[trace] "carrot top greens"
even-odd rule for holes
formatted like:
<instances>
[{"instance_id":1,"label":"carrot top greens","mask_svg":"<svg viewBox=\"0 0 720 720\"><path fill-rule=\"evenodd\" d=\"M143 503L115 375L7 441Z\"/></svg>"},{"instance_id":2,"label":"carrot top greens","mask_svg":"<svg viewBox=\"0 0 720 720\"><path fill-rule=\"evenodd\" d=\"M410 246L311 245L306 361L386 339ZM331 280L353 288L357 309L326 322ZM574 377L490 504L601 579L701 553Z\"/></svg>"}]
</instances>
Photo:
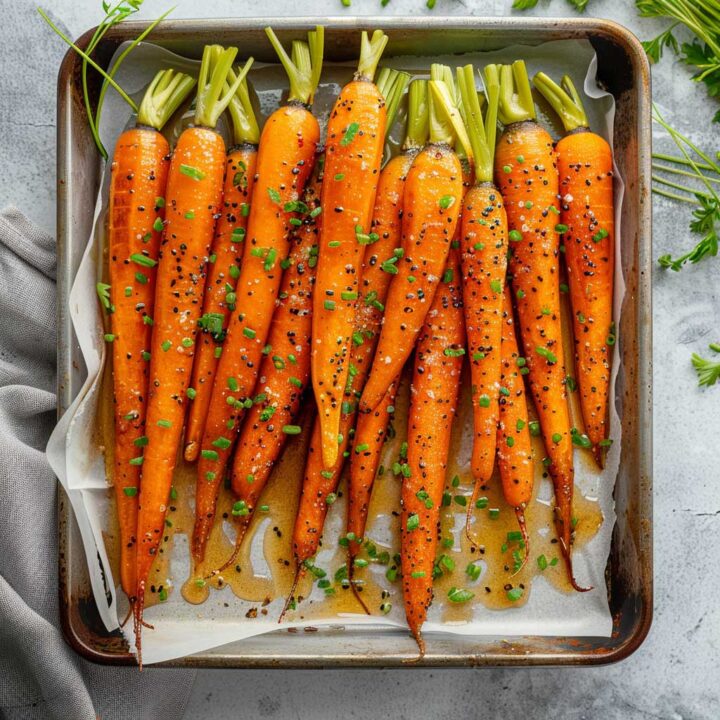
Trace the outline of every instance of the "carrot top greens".
<instances>
[{"instance_id":1,"label":"carrot top greens","mask_svg":"<svg viewBox=\"0 0 720 720\"><path fill-rule=\"evenodd\" d=\"M211 128L215 127L220 116L229 105L239 86L254 62L250 57L231 86L227 85L228 74L232 68L232 64L237 54L237 48L224 48L219 45L211 45L204 48L198 81L198 87L194 120L196 125Z\"/></svg>"},{"instance_id":2,"label":"carrot top greens","mask_svg":"<svg viewBox=\"0 0 720 720\"><path fill-rule=\"evenodd\" d=\"M499 95L499 86L491 70L491 80L485 84L488 98L487 114L484 122L482 111L481 98L476 90L473 66L469 64L461 68L457 68L457 80L462 100L461 112L473 151L475 162L475 178L477 183L492 182L494 166L494 156L496 136Z\"/></svg>"},{"instance_id":3,"label":"carrot top greens","mask_svg":"<svg viewBox=\"0 0 720 720\"><path fill-rule=\"evenodd\" d=\"M430 90L429 139L430 143L446 144L453 145L454 141L459 141L469 161L474 162L473 150L458 108L458 97L452 72L448 66L437 64L432 64L430 74L431 79L429 84Z\"/></svg>"},{"instance_id":4,"label":"carrot top greens","mask_svg":"<svg viewBox=\"0 0 720 720\"><path fill-rule=\"evenodd\" d=\"M247 143L257 145L259 141L260 132L250 97L248 85L246 77L243 77L229 103L228 110L232 118L234 142L239 145ZM227 80L226 89L235 84L237 79L235 72L230 68ZM240 75L245 75L244 70Z\"/></svg>"},{"instance_id":5,"label":"carrot top greens","mask_svg":"<svg viewBox=\"0 0 720 720\"><path fill-rule=\"evenodd\" d=\"M381 93L385 97L386 103L386 135L389 133L393 125L398 111L400 102L411 77L408 73L387 68L382 68L379 73L376 84Z\"/></svg>"},{"instance_id":6,"label":"carrot top greens","mask_svg":"<svg viewBox=\"0 0 720 720\"><path fill-rule=\"evenodd\" d=\"M371 39L366 31L362 31L360 54L357 71L355 75L355 79L373 81L378 64L389 39L382 30L375 30Z\"/></svg>"},{"instance_id":7,"label":"carrot top greens","mask_svg":"<svg viewBox=\"0 0 720 720\"><path fill-rule=\"evenodd\" d=\"M108 154L100 138L99 132L100 118L105 96L108 86L112 86L132 109L137 113L138 107L116 82L114 77L125 58L173 9L168 10L149 25L119 56L111 68L107 71L100 67L90 56L109 29L125 20L140 9L143 0L134 0L127 2L121 0L114 5L103 3L105 17L98 26L90 40L85 51L76 46L52 21L42 9L38 8L38 12L44 20L59 37L83 59L81 73L84 103L91 133L98 149L104 159L108 159ZM93 113L87 77L88 64L104 78L98 99L95 113Z\"/></svg>"},{"instance_id":8,"label":"carrot top greens","mask_svg":"<svg viewBox=\"0 0 720 720\"><path fill-rule=\"evenodd\" d=\"M485 69L486 83L490 76L499 75L500 92L499 99L499 116L503 125L536 119L536 112L526 67L524 61L519 60L510 65L488 65Z\"/></svg>"},{"instance_id":9,"label":"carrot top greens","mask_svg":"<svg viewBox=\"0 0 720 720\"><path fill-rule=\"evenodd\" d=\"M540 92L560 118L567 133L580 128L587 128L589 124L581 99L569 76L564 75L559 86L549 76L542 72L538 72L533 79L534 86Z\"/></svg>"},{"instance_id":10,"label":"carrot top greens","mask_svg":"<svg viewBox=\"0 0 720 720\"><path fill-rule=\"evenodd\" d=\"M305 105L311 105L320 80L324 49L324 30L323 26L317 26L315 30L308 32L308 42L293 40L290 57L270 26L264 29L288 76L290 87L288 102L299 102Z\"/></svg>"},{"instance_id":11,"label":"carrot top greens","mask_svg":"<svg viewBox=\"0 0 720 720\"><path fill-rule=\"evenodd\" d=\"M423 79L417 79L410 84L408 92L408 113L407 126L403 150L421 149L427 143L429 130L429 108L428 81Z\"/></svg>"},{"instance_id":12,"label":"carrot top greens","mask_svg":"<svg viewBox=\"0 0 720 720\"><path fill-rule=\"evenodd\" d=\"M196 84L196 80L190 76L170 69L158 71L148 87L138 110L137 121L138 125L145 125L160 130L183 102Z\"/></svg>"}]
</instances>

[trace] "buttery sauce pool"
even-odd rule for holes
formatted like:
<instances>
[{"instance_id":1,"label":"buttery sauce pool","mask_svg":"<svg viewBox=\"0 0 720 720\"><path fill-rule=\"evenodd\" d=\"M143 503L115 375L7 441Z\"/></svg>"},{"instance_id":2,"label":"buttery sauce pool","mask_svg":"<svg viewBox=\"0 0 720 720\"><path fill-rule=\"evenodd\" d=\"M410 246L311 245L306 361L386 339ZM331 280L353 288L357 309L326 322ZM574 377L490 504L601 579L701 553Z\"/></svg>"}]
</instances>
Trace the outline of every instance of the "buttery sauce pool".
<instances>
[{"instance_id":1,"label":"buttery sauce pool","mask_svg":"<svg viewBox=\"0 0 720 720\"><path fill-rule=\"evenodd\" d=\"M542 439L533 437L536 478L534 496L525 514L530 541L528 549L517 538L518 523L513 509L505 504L497 474L479 491L479 508L473 508L470 543L465 532L465 518L472 485L470 470L472 416L466 367L458 414L453 427L437 556L434 605L443 623L470 621L478 604L494 611L527 603L535 576L541 575L560 592L571 592L554 530L551 485L544 478ZM253 605L244 614L248 621L260 615L275 620L280 611L268 611L267 606L290 593L295 575L292 535L313 415L308 411L299 420L304 432L291 438L269 480L236 557L222 571L216 572L231 558L234 548L233 496L227 487L221 487L215 524L209 539L204 563L191 567L188 578L174 578L171 563L175 538L183 534L186 547L194 529L195 467L180 457L174 478L164 538L149 578L147 603L149 607L180 591L186 603L202 604L212 592L229 587L235 596ZM403 606L398 557L401 477L391 471L405 437L409 400L409 375L407 371L395 404L393 431L385 446L370 505L366 544L353 571L356 589L372 613L381 616L394 605ZM344 533L347 463L338 490L338 500L329 510L323 541L313 568L305 572L296 588L297 607L290 606L286 620L312 623L313 619L363 611L347 583L346 550L338 541ZM574 547L576 551L594 537L602 523L603 516L595 499L582 496L576 489L574 500ZM113 466L112 378L106 369L100 410L107 476L111 479ZM118 569L117 524L113 507L105 538L116 578ZM447 595L453 587L473 594L466 602L451 602ZM572 419L577 427L581 423L576 393L569 393ZM588 451L575 451L575 464L591 468L593 461ZM226 593L225 604L233 601Z\"/></svg>"}]
</instances>

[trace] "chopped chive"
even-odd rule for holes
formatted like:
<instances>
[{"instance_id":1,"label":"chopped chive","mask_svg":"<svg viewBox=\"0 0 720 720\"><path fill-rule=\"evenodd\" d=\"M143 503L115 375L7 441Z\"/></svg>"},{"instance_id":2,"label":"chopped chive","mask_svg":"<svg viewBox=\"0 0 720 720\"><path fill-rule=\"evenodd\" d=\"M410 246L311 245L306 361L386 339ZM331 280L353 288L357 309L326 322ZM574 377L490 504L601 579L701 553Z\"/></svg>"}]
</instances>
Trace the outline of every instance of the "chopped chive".
<instances>
[{"instance_id":1,"label":"chopped chive","mask_svg":"<svg viewBox=\"0 0 720 720\"><path fill-rule=\"evenodd\" d=\"M281 428L283 433L289 435L297 435L301 433L302 429L299 425L285 425Z\"/></svg>"},{"instance_id":2,"label":"chopped chive","mask_svg":"<svg viewBox=\"0 0 720 720\"><path fill-rule=\"evenodd\" d=\"M185 164L181 164L179 168L180 173L197 181L201 180L205 177L205 173L200 170L199 169Z\"/></svg>"},{"instance_id":3,"label":"chopped chive","mask_svg":"<svg viewBox=\"0 0 720 720\"><path fill-rule=\"evenodd\" d=\"M448 592L448 598L451 602L458 603L462 603L466 602L470 600L474 597L474 593L468 590L452 587Z\"/></svg>"},{"instance_id":4,"label":"chopped chive","mask_svg":"<svg viewBox=\"0 0 720 720\"><path fill-rule=\"evenodd\" d=\"M123 493L128 497L133 497L137 495L138 491L137 487L133 486L128 486L123 489Z\"/></svg>"},{"instance_id":5,"label":"chopped chive","mask_svg":"<svg viewBox=\"0 0 720 720\"><path fill-rule=\"evenodd\" d=\"M348 125L343 137L340 142L340 145L344 147L349 145L355 137L358 132L360 128L359 124L357 122L353 122Z\"/></svg>"},{"instance_id":6,"label":"chopped chive","mask_svg":"<svg viewBox=\"0 0 720 720\"><path fill-rule=\"evenodd\" d=\"M439 205L441 209L448 209L454 205L455 201L455 197L450 195L446 195L441 197L439 201Z\"/></svg>"},{"instance_id":7,"label":"chopped chive","mask_svg":"<svg viewBox=\"0 0 720 720\"><path fill-rule=\"evenodd\" d=\"M213 450L202 450L201 453L202 458L211 461L216 461L220 458L217 452Z\"/></svg>"}]
</instances>

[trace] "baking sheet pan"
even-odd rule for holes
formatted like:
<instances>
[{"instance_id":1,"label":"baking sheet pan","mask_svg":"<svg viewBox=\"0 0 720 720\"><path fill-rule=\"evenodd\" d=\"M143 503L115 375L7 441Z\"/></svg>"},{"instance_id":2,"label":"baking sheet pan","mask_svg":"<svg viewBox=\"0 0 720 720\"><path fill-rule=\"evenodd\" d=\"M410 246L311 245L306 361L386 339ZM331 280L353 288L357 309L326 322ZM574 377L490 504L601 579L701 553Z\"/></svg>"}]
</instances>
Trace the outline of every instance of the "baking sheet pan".
<instances>
[{"instance_id":1,"label":"baking sheet pan","mask_svg":"<svg viewBox=\"0 0 720 720\"><path fill-rule=\"evenodd\" d=\"M625 394L621 399L624 432L630 441L624 444L616 491L618 517L607 575L616 628L612 639L564 638L462 638L432 635L425 664L470 664L609 661L626 654L639 644L648 627L651 608L650 473L650 388L643 380L649 377L649 300L648 273L642 273L649 261L649 217L648 188L640 182L650 158L647 65L637 40L616 25L599 21L552 21L458 19L418 23L413 20L367 18L360 22L348 19L323 21L327 28L327 58L342 61L355 55L359 28L381 26L392 35L387 56L485 50L518 42L533 44L561 38L592 38L598 55L600 76L617 103L615 152L629 189L623 211L623 268L628 288L620 332ZM89 144L76 81L77 61L69 55L61 70L59 104L59 262L61 273L59 360L61 413L79 388L84 373L65 312L69 287L89 232L90 217L81 197L96 194L100 166L93 144ZM240 666L358 664L389 665L417 655L413 644L404 631L343 631L332 627L306 634L301 643L282 632L195 655L176 664ZM66 634L77 649L96 660L121 663L131 660L121 640L102 631L89 590L80 544L65 499L61 497L61 595ZM154 34L153 41L183 54L196 55L202 36L238 46L262 60L272 60L262 29L268 21L261 20L168 22ZM272 21L283 39L295 38L316 20ZM139 32L141 25L123 25L101 50L109 56L118 42ZM442 31L428 26L442 22Z\"/></svg>"}]
</instances>

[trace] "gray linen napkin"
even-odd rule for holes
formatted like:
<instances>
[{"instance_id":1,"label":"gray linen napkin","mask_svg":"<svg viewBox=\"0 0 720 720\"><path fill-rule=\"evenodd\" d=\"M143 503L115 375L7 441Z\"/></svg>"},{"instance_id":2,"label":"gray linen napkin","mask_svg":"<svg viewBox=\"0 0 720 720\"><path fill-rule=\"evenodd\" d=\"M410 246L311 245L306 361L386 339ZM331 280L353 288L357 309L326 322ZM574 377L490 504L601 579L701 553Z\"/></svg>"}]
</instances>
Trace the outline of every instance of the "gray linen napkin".
<instances>
[{"instance_id":1,"label":"gray linen napkin","mask_svg":"<svg viewBox=\"0 0 720 720\"><path fill-rule=\"evenodd\" d=\"M55 322L55 241L14 209L0 211L0 718L11 720L95 720L129 720L164 717L180 719L192 689L195 673L189 670L114 668L95 665L80 658L66 644L59 629L57 574L56 508L56 480L43 452L55 420Z\"/></svg>"}]
</instances>

